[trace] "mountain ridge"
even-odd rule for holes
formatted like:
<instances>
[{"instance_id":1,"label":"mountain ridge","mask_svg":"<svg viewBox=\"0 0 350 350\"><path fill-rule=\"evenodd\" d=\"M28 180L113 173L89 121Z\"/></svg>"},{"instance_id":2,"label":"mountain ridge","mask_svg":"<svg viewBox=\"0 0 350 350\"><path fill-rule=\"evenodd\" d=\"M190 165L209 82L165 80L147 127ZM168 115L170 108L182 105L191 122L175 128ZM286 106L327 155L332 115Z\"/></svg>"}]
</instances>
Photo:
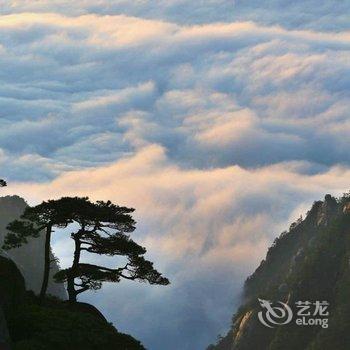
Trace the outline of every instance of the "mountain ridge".
<instances>
[{"instance_id":1,"label":"mountain ridge","mask_svg":"<svg viewBox=\"0 0 350 350\"><path fill-rule=\"evenodd\" d=\"M276 239L268 251L265 258L252 275L247 278L244 287L244 296L241 306L233 317L230 331L215 344L209 346L207 350L297 350L329 350L334 349L345 350L350 348L350 327L350 321L343 315L350 314L350 303L347 299L350 289L350 194L345 194L338 199L327 194L323 201L316 201L304 219L300 218ZM329 328L325 329L316 326L300 327L293 323L272 328L265 327L258 319L258 313L262 311L259 299L283 302L291 307L300 300L323 301L328 301L330 305Z\"/></svg>"}]
</instances>

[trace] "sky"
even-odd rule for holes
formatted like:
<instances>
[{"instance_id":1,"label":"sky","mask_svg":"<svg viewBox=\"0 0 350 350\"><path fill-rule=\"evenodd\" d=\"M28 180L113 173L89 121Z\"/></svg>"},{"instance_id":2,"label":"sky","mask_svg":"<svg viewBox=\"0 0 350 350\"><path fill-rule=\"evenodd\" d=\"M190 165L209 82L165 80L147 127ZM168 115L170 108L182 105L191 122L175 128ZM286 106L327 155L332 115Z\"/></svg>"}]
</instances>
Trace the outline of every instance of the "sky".
<instances>
[{"instance_id":1,"label":"sky","mask_svg":"<svg viewBox=\"0 0 350 350\"><path fill-rule=\"evenodd\" d=\"M62 0L3 0L0 5L0 175L10 183L3 193L21 195L31 204L65 195L87 195L94 200L108 200L135 208L135 217L138 223L132 238L148 248L147 256L172 282L170 286L158 287L126 282L115 285L106 285L96 293L87 293L80 299L96 305L119 330L134 335L150 350L202 350L228 329L231 317L240 300L243 282L264 257L273 239L326 193L338 195L350 189L350 97L350 1L282 0L152 0L78 0L73 2ZM53 248L64 266L69 266L72 247L64 235L55 235Z\"/></svg>"}]
</instances>

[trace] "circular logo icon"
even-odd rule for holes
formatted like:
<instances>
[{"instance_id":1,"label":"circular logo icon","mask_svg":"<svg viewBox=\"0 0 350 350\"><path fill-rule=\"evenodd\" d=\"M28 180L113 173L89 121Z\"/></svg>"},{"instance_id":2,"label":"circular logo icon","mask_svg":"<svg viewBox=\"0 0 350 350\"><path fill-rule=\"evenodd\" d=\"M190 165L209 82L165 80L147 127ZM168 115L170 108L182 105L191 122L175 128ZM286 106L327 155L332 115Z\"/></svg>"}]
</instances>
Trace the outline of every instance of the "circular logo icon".
<instances>
[{"instance_id":1,"label":"circular logo icon","mask_svg":"<svg viewBox=\"0 0 350 350\"><path fill-rule=\"evenodd\" d=\"M258 299L261 306L264 310L259 312L258 315L259 320L263 325L267 327L272 328L278 325L283 325L288 324L292 320L293 314L292 309L286 304L282 302L277 302L277 305L273 306L271 302L267 300L262 299Z\"/></svg>"}]
</instances>

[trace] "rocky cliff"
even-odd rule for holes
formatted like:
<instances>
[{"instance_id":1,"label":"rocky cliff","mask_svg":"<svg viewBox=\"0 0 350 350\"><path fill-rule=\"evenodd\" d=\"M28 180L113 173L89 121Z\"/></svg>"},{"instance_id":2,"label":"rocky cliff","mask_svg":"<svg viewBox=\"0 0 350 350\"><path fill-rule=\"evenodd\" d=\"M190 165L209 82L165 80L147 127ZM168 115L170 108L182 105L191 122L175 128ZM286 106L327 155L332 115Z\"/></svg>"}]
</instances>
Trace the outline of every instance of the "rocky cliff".
<instances>
[{"instance_id":1,"label":"rocky cliff","mask_svg":"<svg viewBox=\"0 0 350 350\"><path fill-rule=\"evenodd\" d=\"M25 290L25 281L20 271L14 262L4 257L0 257L0 350L7 350L83 350L98 350L102 349L109 350L145 350L142 344L131 336L117 331L94 306L84 303L71 304L54 297L48 296L40 303L34 294Z\"/></svg>"},{"instance_id":2,"label":"rocky cliff","mask_svg":"<svg viewBox=\"0 0 350 350\"><path fill-rule=\"evenodd\" d=\"M208 350L331 350L346 350L350 348L350 194L337 199L327 194L324 200L315 202L304 220L300 219L291 225L289 231L283 232L275 241L268 251L265 259L245 283L243 303L233 318L231 330L215 345L209 346ZM319 315L320 309L315 308L319 302L327 304L323 311L327 316ZM300 316L300 307L307 305L305 319ZM278 318L288 313L292 318L283 320ZM296 317L304 320L305 324L298 324ZM321 321L317 324L313 324L317 316Z\"/></svg>"},{"instance_id":3,"label":"rocky cliff","mask_svg":"<svg viewBox=\"0 0 350 350\"><path fill-rule=\"evenodd\" d=\"M44 238L42 237L30 239L29 243L20 248L11 250L6 252L2 251L0 255L11 258L16 263L24 277L26 282L27 289L39 293L42 281L44 262ZM3 240L6 233L6 227L8 223L20 217L27 205L24 199L17 196L8 196L4 197L0 197L0 247L2 246ZM58 284L53 281L52 276L59 270L57 265L54 261L52 265L50 282L48 289L48 293L63 299L66 299L66 292L62 284Z\"/></svg>"},{"instance_id":4,"label":"rocky cliff","mask_svg":"<svg viewBox=\"0 0 350 350\"><path fill-rule=\"evenodd\" d=\"M9 349L10 342L10 338L8 329L6 319L10 314L17 312L17 309L24 299L25 291L25 284L24 279L16 265L10 260L0 256L0 350Z\"/></svg>"}]
</instances>

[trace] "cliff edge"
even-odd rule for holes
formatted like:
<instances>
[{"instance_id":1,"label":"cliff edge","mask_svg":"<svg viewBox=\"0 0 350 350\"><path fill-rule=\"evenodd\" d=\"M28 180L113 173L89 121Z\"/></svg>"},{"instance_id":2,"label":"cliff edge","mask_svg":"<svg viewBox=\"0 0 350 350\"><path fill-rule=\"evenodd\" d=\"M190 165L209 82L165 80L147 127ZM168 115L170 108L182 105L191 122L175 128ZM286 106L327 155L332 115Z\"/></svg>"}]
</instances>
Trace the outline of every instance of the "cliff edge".
<instances>
[{"instance_id":1,"label":"cliff edge","mask_svg":"<svg viewBox=\"0 0 350 350\"><path fill-rule=\"evenodd\" d=\"M208 350L331 350L350 350L350 199L350 195L346 194L339 199L327 194L324 200L315 202L305 218L294 222L288 231L282 233L268 250L266 257L257 269L246 281L244 289L244 300L233 318L230 331L214 345L209 346ZM284 315L288 318L283 320L278 318ZM300 313L302 306L304 314Z\"/></svg>"}]
</instances>

